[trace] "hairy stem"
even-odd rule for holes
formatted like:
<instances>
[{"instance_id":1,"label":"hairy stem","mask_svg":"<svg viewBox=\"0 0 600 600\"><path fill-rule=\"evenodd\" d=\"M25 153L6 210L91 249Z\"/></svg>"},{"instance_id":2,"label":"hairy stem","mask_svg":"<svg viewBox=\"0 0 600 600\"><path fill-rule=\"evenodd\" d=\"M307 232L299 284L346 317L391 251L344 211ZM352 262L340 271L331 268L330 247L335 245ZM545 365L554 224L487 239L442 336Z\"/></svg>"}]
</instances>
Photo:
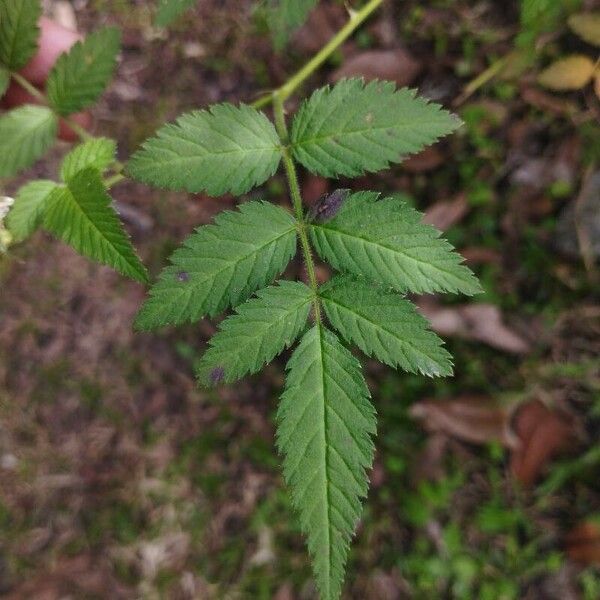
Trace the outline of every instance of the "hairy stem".
<instances>
[{"instance_id":1,"label":"hairy stem","mask_svg":"<svg viewBox=\"0 0 600 600\"><path fill-rule=\"evenodd\" d=\"M286 145L289 137L285 119L285 115L282 97L275 93L273 97L273 102L276 128L283 144L283 161L298 229L303 259L308 276L310 286L314 294L313 309L316 323L321 321L321 310L318 295L318 284L316 276L315 267L310 246L302 202L301 194L294 162Z\"/></svg>"},{"instance_id":2,"label":"hairy stem","mask_svg":"<svg viewBox=\"0 0 600 600\"><path fill-rule=\"evenodd\" d=\"M273 92L260 98L251 105L255 108L261 108L269 104L277 96L284 101L311 75L332 55L375 10L382 4L384 0L370 0L366 5L359 10L350 12L350 19L346 24L319 52L285 83L279 88Z\"/></svg>"},{"instance_id":3,"label":"hairy stem","mask_svg":"<svg viewBox=\"0 0 600 600\"><path fill-rule=\"evenodd\" d=\"M49 106L47 98L44 94L24 77L18 73L12 71L11 76L14 80L19 85L33 97L46 106ZM82 141L86 141L94 137L90 134L82 127L72 119L59 115L56 116L60 118L76 133Z\"/></svg>"}]
</instances>

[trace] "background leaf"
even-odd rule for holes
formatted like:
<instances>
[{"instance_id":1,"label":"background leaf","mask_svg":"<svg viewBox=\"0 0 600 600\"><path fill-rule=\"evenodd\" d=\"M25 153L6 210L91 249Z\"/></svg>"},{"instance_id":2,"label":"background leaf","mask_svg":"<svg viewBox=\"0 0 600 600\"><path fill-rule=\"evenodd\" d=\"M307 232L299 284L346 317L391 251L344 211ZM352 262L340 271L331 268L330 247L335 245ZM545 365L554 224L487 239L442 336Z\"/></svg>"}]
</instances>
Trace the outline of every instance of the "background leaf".
<instances>
[{"instance_id":1,"label":"background leaf","mask_svg":"<svg viewBox=\"0 0 600 600\"><path fill-rule=\"evenodd\" d=\"M42 157L53 144L56 138L58 123L54 114L46 107L30 105L25 105L0 116L0 177L11 177L23 169L29 167L37 160Z\"/></svg>"},{"instance_id":2,"label":"background leaf","mask_svg":"<svg viewBox=\"0 0 600 600\"><path fill-rule=\"evenodd\" d=\"M111 199L104 187L99 172L91 167L80 172L71 179L66 187L57 187L47 200L47 207L44 217L44 226L83 255L99 262L110 266L122 274L141 282L147 282L147 272L137 256L125 231L116 213L111 206Z\"/></svg>"},{"instance_id":3,"label":"background leaf","mask_svg":"<svg viewBox=\"0 0 600 600\"><path fill-rule=\"evenodd\" d=\"M319 255L338 270L365 277L386 287L390 287L402 292L429 293L438 291L459 292L471 295L481 291L478 281L467 267L462 264L463 260L448 242L440 238L440 232L432 227L421 222L422 215L397 198L392 197L380 199L377 193L361 192L352 195L345 201L333 218L325 222L310 224L311 239Z\"/></svg>"},{"instance_id":4,"label":"background leaf","mask_svg":"<svg viewBox=\"0 0 600 600\"><path fill-rule=\"evenodd\" d=\"M10 74L8 70L0 66L0 100L4 96L10 82Z\"/></svg>"},{"instance_id":5,"label":"background leaf","mask_svg":"<svg viewBox=\"0 0 600 600\"><path fill-rule=\"evenodd\" d=\"M106 138L94 138L79 145L66 155L61 165L60 176L64 181L68 181L81 171L87 168L92 167L102 173L115 160L116 150L116 141Z\"/></svg>"},{"instance_id":6,"label":"background leaf","mask_svg":"<svg viewBox=\"0 0 600 600\"><path fill-rule=\"evenodd\" d=\"M145 183L168 189L181 190L196 193L203 191L216 196L227 192L241 194L262 183L274 174L281 159L280 142L274 127L264 114L246 105L238 107L226 103L213 106L208 110L191 112L180 116L174 124L169 124L161 128L155 137L146 141L142 149L135 154L128 165L128 171L135 178Z\"/></svg>"},{"instance_id":7,"label":"background leaf","mask_svg":"<svg viewBox=\"0 0 600 600\"><path fill-rule=\"evenodd\" d=\"M461 123L459 119L437 105L415 96L415 91L407 89L397 90L393 82L373 81L367 84L361 79L348 79L340 82L332 88L327 86L316 91L301 107L293 122L291 136L293 156L312 172L327 177L343 176L355 177L366 172L375 172L386 168L392 163L401 162L407 155L415 153L456 129Z\"/></svg>"},{"instance_id":8,"label":"background leaf","mask_svg":"<svg viewBox=\"0 0 600 600\"><path fill-rule=\"evenodd\" d=\"M600 12L593 13L582 13L571 15L568 20L569 27L582 39L588 43L598 47L600 46Z\"/></svg>"},{"instance_id":9,"label":"background leaf","mask_svg":"<svg viewBox=\"0 0 600 600\"><path fill-rule=\"evenodd\" d=\"M339 597L349 545L361 512L361 499L366 495L368 486L366 471L372 464L374 450L371 437L376 431L375 411L369 400L369 393L358 362L347 349L342 346L334 334L321 325L316 325L306 333L289 361L286 385L277 414L277 444L284 457L284 476L291 489L294 506L299 511L301 525L308 538L308 544L321 597L325 600L335 600Z\"/></svg>"},{"instance_id":10,"label":"background leaf","mask_svg":"<svg viewBox=\"0 0 600 600\"><path fill-rule=\"evenodd\" d=\"M319 0L271 0L267 13L269 26L271 31L275 47L280 50L287 42L289 34L303 24L311 11L317 4Z\"/></svg>"},{"instance_id":11,"label":"background leaf","mask_svg":"<svg viewBox=\"0 0 600 600\"><path fill-rule=\"evenodd\" d=\"M159 0L155 20L155 25L161 27L166 27L169 25L189 8L196 4L196 0Z\"/></svg>"},{"instance_id":12,"label":"background leaf","mask_svg":"<svg viewBox=\"0 0 600 600\"><path fill-rule=\"evenodd\" d=\"M409 372L433 376L447 376L452 374L452 363L450 354L442 347L443 342L436 334L429 330L427 320L417 313L415 306L395 293L378 288L364 280L359 280L346 276L338 276L321 288L319 292L327 316L332 325L348 343L354 343L369 356L374 356L381 361L393 367L399 366Z\"/></svg>"},{"instance_id":13,"label":"background leaf","mask_svg":"<svg viewBox=\"0 0 600 600\"><path fill-rule=\"evenodd\" d=\"M296 251L296 237L295 220L289 212L270 203L254 201L242 204L236 212L227 211L219 214L215 219L215 224L199 227L170 258L171 266L164 268L159 280L150 290L150 296L142 308L136 320L136 328L146 329L198 320L206 315L214 316L230 305L235 306L249 297L253 292L269 283L284 269Z\"/></svg>"},{"instance_id":14,"label":"background leaf","mask_svg":"<svg viewBox=\"0 0 600 600\"><path fill-rule=\"evenodd\" d=\"M40 224L47 204L47 200L52 191L57 187L55 182L48 180L36 180L28 183L19 189L15 202L6 218L6 225L11 234L16 242L22 241L31 235Z\"/></svg>"},{"instance_id":15,"label":"background leaf","mask_svg":"<svg viewBox=\"0 0 600 600\"><path fill-rule=\"evenodd\" d=\"M64 116L77 112L95 103L105 89L113 75L117 62L117 57L120 47L120 35L119 30L113 27L108 27L91 34L83 42L79 42L72 47L69 52L60 56L49 75L46 88L50 105L60 114Z\"/></svg>"},{"instance_id":16,"label":"background leaf","mask_svg":"<svg viewBox=\"0 0 600 600\"><path fill-rule=\"evenodd\" d=\"M38 22L42 12L40 0L1 0L0 5L0 62L11 70L17 70L25 66L36 52L39 33Z\"/></svg>"},{"instance_id":17,"label":"background leaf","mask_svg":"<svg viewBox=\"0 0 600 600\"><path fill-rule=\"evenodd\" d=\"M580 89L589 83L594 73L594 63L589 57L582 55L572 55L553 63L541 72L538 78L538 82L543 86L550 89L559 91Z\"/></svg>"},{"instance_id":18,"label":"background leaf","mask_svg":"<svg viewBox=\"0 0 600 600\"><path fill-rule=\"evenodd\" d=\"M313 295L312 291L302 282L281 281L278 286L271 286L257 292L257 296L238 306L236 313L223 321L220 325L219 330L211 339L209 348L203 357L197 375L201 381L208 384L223 382L230 383L249 373L255 373L293 343L306 324Z\"/></svg>"}]
</instances>

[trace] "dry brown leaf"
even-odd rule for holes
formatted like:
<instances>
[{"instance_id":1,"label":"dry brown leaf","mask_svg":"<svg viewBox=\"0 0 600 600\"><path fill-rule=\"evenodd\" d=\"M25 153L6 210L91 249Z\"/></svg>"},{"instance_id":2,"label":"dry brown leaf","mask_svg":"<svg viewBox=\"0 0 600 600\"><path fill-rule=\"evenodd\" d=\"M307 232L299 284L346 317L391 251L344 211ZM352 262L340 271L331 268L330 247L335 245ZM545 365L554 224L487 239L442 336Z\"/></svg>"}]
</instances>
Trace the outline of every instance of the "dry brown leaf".
<instances>
[{"instance_id":1,"label":"dry brown leaf","mask_svg":"<svg viewBox=\"0 0 600 600\"><path fill-rule=\"evenodd\" d=\"M568 20L569 28L582 39L590 44L600 47L600 12L594 13L582 13L571 15Z\"/></svg>"},{"instance_id":2,"label":"dry brown leaf","mask_svg":"<svg viewBox=\"0 0 600 600\"><path fill-rule=\"evenodd\" d=\"M482 444L498 440L504 447L515 448L518 444L518 440L510 426L511 414L511 408L500 406L489 397L469 396L463 396L452 400L443 400L427 399L414 404L410 411L411 416L422 421L426 430L442 432L457 438L471 443Z\"/></svg>"},{"instance_id":3,"label":"dry brown leaf","mask_svg":"<svg viewBox=\"0 0 600 600\"><path fill-rule=\"evenodd\" d=\"M371 50L362 52L347 59L342 66L331 75L331 81L337 81L343 78L358 77L363 77L367 80L378 79L395 81L398 87L403 87L411 84L422 69L422 64L406 51L402 49L393 50Z\"/></svg>"},{"instance_id":4,"label":"dry brown leaf","mask_svg":"<svg viewBox=\"0 0 600 600\"><path fill-rule=\"evenodd\" d=\"M430 171L437 168L443 163L445 158L444 156L437 146L430 146L419 153L409 157L402 163L402 167L407 171L413 173L422 173Z\"/></svg>"},{"instance_id":5,"label":"dry brown leaf","mask_svg":"<svg viewBox=\"0 0 600 600\"><path fill-rule=\"evenodd\" d=\"M510 464L511 471L516 480L526 487L531 486L538 478L544 468L552 458L568 449L572 444L575 438L575 427L572 419L563 413L550 409L539 401L532 401L521 407L515 416L514 429L520 443L512 452Z\"/></svg>"},{"instance_id":6,"label":"dry brown leaf","mask_svg":"<svg viewBox=\"0 0 600 600\"><path fill-rule=\"evenodd\" d=\"M538 77L538 83L544 87L557 91L575 90L580 89L589 83L594 72L595 67L594 63L588 56L582 55L572 55L554 62L541 73Z\"/></svg>"},{"instance_id":7,"label":"dry brown leaf","mask_svg":"<svg viewBox=\"0 0 600 600\"><path fill-rule=\"evenodd\" d=\"M597 68L595 73L594 80L594 89L597 97L600 99L600 68Z\"/></svg>"},{"instance_id":8,"label":"dry brown leaf","mask_svg":"<svg viewBox=\"0 0 600 600\"><path fill-rule=\"evenodd\" d=\"M588 565L593 565L600 566L600 525L596 522L590 521L586 521L575 526L565 537L566 552L571 559Z\"/></svg>"},{"instance_id":9,"label":"dry brown leaf","mask_svg":"<svg viewBox=\"0 0 600 600\"><path fill-rule=\"evenodd\" d=\"M495 348L511 353L520 354L527 353L530 349L529 343L503 323L501 312L495 305L487 304L470 304L447 307L422 299L419 303L419 311L430 321L432 329L444 336L456 336L483 342Z\"/></svg>"},{"instance_id":10,"label":"dry brown leaf","mask_svg":"<svg viewBox=\"0 0 600 600\"><path fill-rule=\"evenodd\" d=\"M447 201L441 201L434 204L426 210L423 220L424 222L433 226L440 230L444 231L461 221L468 212L469 208L465 194L459 194L455 199Z\"/></svg>"}]
</instances>

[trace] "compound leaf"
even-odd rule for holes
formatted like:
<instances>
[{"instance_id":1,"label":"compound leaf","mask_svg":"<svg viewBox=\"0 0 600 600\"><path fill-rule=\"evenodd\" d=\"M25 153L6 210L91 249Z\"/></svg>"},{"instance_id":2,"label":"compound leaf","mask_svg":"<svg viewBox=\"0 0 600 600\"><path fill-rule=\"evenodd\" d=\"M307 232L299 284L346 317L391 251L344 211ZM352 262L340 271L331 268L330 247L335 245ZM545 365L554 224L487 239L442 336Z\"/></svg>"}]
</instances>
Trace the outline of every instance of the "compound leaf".
<instances>
[{"instance_id":1,"label":"compound leaf","mask_svg":"<svg viewBox=\"0 0 600 600\"><path fill-rule=\"evenodd\" d=\"M366 495L368 486L366 472L372 463L374 450L371 437L376 431L375 411L369 400L369 393L358 362L347 349L343 347L335 335L318 323L304 335L287 366L287 379L277 416L277 444L284 457L284 476L292 491L293 504L299 512L301 525L308 538L308 546L322 600L337 600L340 593L349 544L361 513L361 499Z\"/></svg>"},{"instance_id":2,"label":"compound leaf","mask_svg":"<svg viewBox=\"0 0 600 600\"><path fill-rule=\"evenodd\" d=\"M414 90L404 89L396 90L395 83L383 81L373 81L366 84L362 79L348 79L340 82L332 88L327 86L318 90L303 104L293 122L291 136L293 156L312 172L326 177L343 176L355 177L366 172L375 172L386 168L392 163L401 162L407 155L415 153L456 129L461 123L459 119L439 106L416 96Z\"/></svg>"},{"instance_id":3,"label":"compound leaf","mask_svg":"<svg viewBox=\"0 0 600 600\"><path fill-rule=\"evenodd\" d=\"M65 116L79 111L93 104L103 92L113 75L117 62L117 57L120 47L120 35L119 30L113 27L107 27L89 35L84 41L76 43L68 52L61 55L51 71L46 86L49 103L59 114Z\"/></svg>"},{"instance_id":4,"label":"compound leaf","mask_svg":"<svg viewBox=\"0 0 600 600\"><path fill-rule=\"evenodd\" d=\"M145 183L168 189L183 190L194 193L205 191L214 197L229 192L236 194L244 193L268 179L276 170L281 158L280 142L274 127L264 114L246 105L238 107L224 103L205 110L192 112L180 116L175 124L168 124L160 129L155 137L146 141L141 149L131 159L127 170L133 177Z\"/></svg>"},{"instance_id":5,"label":"compound leaf","mask_svg":"<svg viewBox=\"0 0 600 600\"><path fill-rule=\"evenodd\" d=\"M155 19L155 25L159 27L166 27L169 25L189 8L195 4L197 0L159 0L157 13Z\"/></svg>"},{"instance_id":6,"label":"compound leaf","mask_svg":"<svg viewBox=\"0 0 600 600\"><path fill-rule=\"evenodd\" d=\"M338 270L365 277L390 288L403 292L427 293L447 291L471 295L481 291L480 285L470 270L462 264L463 260L448 242L441 238L438 230L421 222L422 215L398 198L393 197L378 199L379 194L371 192L361 192L349 196L330 220L312 223L310 227L311 238L319 255Z\"/></svg>"},{"instance_id":7,"label":"compound leaf","mask_svg":"<svg viewBox=\"0 0 600 600\"><path fill-rule=\"evenodd\" d=\"M19 189L14 203L6 218L6 225L16 243L22 241L31 235L40 224L47 204L47 200L51 193L57 186L55 182L48 180L38 180L27 183Z\"/></svg>"},{"instance_id":8,"label":"compound leaf","mask_svg":"<svg viewBox=\"0 0 600 600\"><path fill-rule=\"evenodd\" d=\"M369 356L374 356L381 361L393 367L400 367L408 372L419 373L430 376L447 376L452 374L451 355L442 347L443 341L428 328L428 321L419 314L413 304L396 293L375 287L369 282L348 276L337 276L321 288L319 292L327 316L332 325L348 343L354 343Z\"/></svg>"},{"instance_id":9,"label":"compound leaf","mask_svg":"<svg viewBox=\"0 0 600 600\"><path fill-rule=\"evenodd\" d=\"M116 152L116 145L115 141L107 138L95 138L86 141L76 147L66 155L61 165L60 174L63 181L68 181L84 169L91 167L95 168L97 171L102 172L114 161Z\"/></svg>"},{"instance_id":10,"label":"compound leaf","mask_svg":"<svg viewBox=\"0 0 600 600\"><path fill-rule=\"evenodd\" d=\"M255 373L293 343L305 325L308 317L313 293L303 282L280 281L278 286L270 286L257 292L257 296L238 306L235 314L227 318L221 323L219 331L211 338L209 348L203 357L198 370L198 376L201 381L208 384L215 384L222 381L230 383L249 373Z\"/></svg>"},{"instance_id":11,"label":"compound leaf","mask_svg":"<svg viewBox=\"0 0 600 600\"><path fill-rule=\"evenodd\" d=\"M99 172L92 168L87 168L73 177L66 186L57 187L47 200L47 206L44 216L44 227L85 256L112 267L122 274L141 282L147 282L147 272L137 256L125 231L116 213L111 206L111 199L104 186Z\"/></svg>"},{"instance_id":12,"label":"compound leaf","mask_svg":"<svg viewBox=\"0 0 600 600\"><path fill-rule=\"evenodd\" d=\"M294 217L282 208L266 202L254 201L242 204L237 212L227 211L219 214L212 225L200 226L170 258L171 265L164 269L159 280L150 290L150 296L143 306L136 320L136 328L141 329L150 329L165 325L198 320L206 315L214 316L229 306L235 306L246 299L256 290L270 283L286 266L296 250L296 230Z\"/></svg>"},{"instance_id":13,"label":"compound leaf","mask_svg":"<svg viewBox=\"0 0 600 600\"><path fill-rule=\"evenodd\" d=\"M9 112L0 117L0 178L13 176L23 169L29 167L51 147L56 138L58 123L54 114L46 107L30 105L25 105Z\"/></svg>"},{"instance_id":14,"label":"compound leaf","mask_svg":"<svg viewBox=\"0 0 600 600\"><path fill-rule=\"evenodd\" d=\"M40 0L1 0L0 5L0 63L12 70L18 70L25 66L33 56L36 51L39 34L38 22L42 12Z\"/></svg>"}]
</instances>

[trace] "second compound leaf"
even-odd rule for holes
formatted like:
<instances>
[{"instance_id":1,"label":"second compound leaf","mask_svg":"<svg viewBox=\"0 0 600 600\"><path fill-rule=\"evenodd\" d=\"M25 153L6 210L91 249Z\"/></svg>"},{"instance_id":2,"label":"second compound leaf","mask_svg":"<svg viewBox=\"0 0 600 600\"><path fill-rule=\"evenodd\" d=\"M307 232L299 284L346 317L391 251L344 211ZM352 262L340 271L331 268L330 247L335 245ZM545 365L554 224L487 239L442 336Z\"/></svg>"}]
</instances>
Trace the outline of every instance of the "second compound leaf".
<instances>
[{"instance_id":1,"label":"second compound leaf","mask_svg":"<svg viewBox=\"0 0 600 600\"><path fill-rule=\"evenodd\" d=\"M308 546L322 600L338 600L340 592L350 541L361 513L361 499L366 495L368 484L366 470L371 467L374 451L372 438L376 430L375 411L369 399L369 393L358 362L333 333L318 323L305 334L288 363L286 385L277 415L277 444L284 457L284 476L292 492L293 504L299 513L301 526L308 539Z\"/></svg>"},{"instance_id":2,"label":"second compound leaf","mask_svg":"<svg viewBox=\"0 0 600 600\"><path fill-rule=\"evenodd\" d=\"M293 343L305 326L314 294L303 282L280 281L278 286L270 286L257 292L257 296L238 306L235 314L228 317L219 325L219 330L211 339L209 348L202 358L198 371L199 380L205 384L230 383L249 373L255 373Z\"/></svg>"},{"instance_id":3,"label":"second compound leaf","mask_svg":"<svg viewBox=\"0 0 600 600\"><path fill-rule=\"evenodd\" d=\"M100 137L101 138L92 138L77 146L66 155L61 165L60 174L63 181L68 181L81 171L87 168L92 167L102 173L114 160L116 152L116 144L114 140Z\"/></svg>"},{"instance_id":4,"label":"second compound leaf","mask_svg":"<svg viewBox=\"0 0 600 600\"><path fill-rule=\"evenodd\" d=\"M30 105L26 105L10 111L0 117L0 178L13 176L22 170L30 166L37 160L42 157L55 141L58 125L55 115L46 107Z\"/></svg>"},{"instance_id":5,"label":"second compound leaf","mask_svg":"<svg viewBox=\"0 0 600 600\"><path fill-rule=\"evenodd\" d=\"M374 356L381 361L393 367L400 367L408 372L419 373L430 376L447 376L452 374L452 365L451 356L442 346L443 342L435 333L428 329L428 321L418 313L414 305L397 293L373 286L369 281L348 276L337 276L320 289L319 294L329 321L348 343L354 343L369 356Z\"/></svg>"},{"instance_id":6,"label":"second compound leaf","mask_svg":"<svg viewBox=\"0 0 600 600\"><path fill-rule=\"evenodd\" d=\"M0 63L9 69L15 71L25 66L35 53L40 32L38 22L42 12L41 0L1 0L0 5Z\"/></svg>"},{"instance_id":7,"label":"second compound leaf","mask_svg":"<svg viewBox=\"0 0 600 600\"><path fill-rule=\"evenodd\" d=\"M147 282L147 274L145 268L139 259L116 213L111 205L111 199L104 186L99 172L92 168L87 168L73 177L66 186L58 187L53 191L47 201L47 206L44 216L44 227L83 255L113 268L122 274L141 282Z\"/></svg>"},{"instance_id":8,"label":"second compound leaf","mask_svg":"<svg viewBox=\"0 0 600 600\"><path fill-rule=\"evenodd\" d=\"M204 191L215 197L226 193L241 194L264 182L276 171L281 158L280 141L273 125L264 114L246 105L236 106L224 103L212 106L209 110L196 111L180 116L175 123L163 126L154 137L147 140L129 162L128 171L135 179L162 188L196 193Z\"/></svg>"},{"instance_id":9,"label":"second compound leaf","mask_svg":"<svg viewBox=\"0 0 600 600\"><path fill-rule=\"evenodd\" d=\"M65 116L79 111L93 104L98 99L105 89L115 71L120 44L120 33L117 28L107 27L89 35L86 39L75 44L68 52L61 55L51 71L46 86L48 100L51 106L61 115Z\"/></svg>"},{"instance_id":10,"label":"second compound leaf","mask_svg":"<svg viewBox=\"0 0 600 600\"><path fill-rule=\"evenodd\" d=\"M236 306L245 300L256 290L265 286L284 270L296 250L296 228L293 216L282 208L266 202L252 201L240 205L239 210L220 213L213 224L199 227L170 258L171 265L163 270L157 283L151 288L149 297L140 311L136 320L136 327L143 330L195 321L205 316L214 316L229 306Z\"/></svg>"},{"instance_id":11,"label":"second compound leaf","mask_svg":"<svg viewBox=\"0 0 600 600\"><path fill-rule=\"evenodd\" d=\"M338 270L367 278L384 286L403 292L425 293L440 292L459 292L470 295L480 292L481 287L474 275L463 263L463 259L435 228L422 222L422 215L397 197L379 198L379 194L371 192L359 192L348 197L329 220L315 220L310 227L311 238L318 254Z\"/></svg>"},{"instance_id":12,"label":"second compound leaf","mask_svg":"<svg viewBox=\"0 0 600 600\"><path fill-rule=\"evenodd\" d=\"M16 243L22 241L31 235L40 224L42 220L49 196L57 186L55 182L48 180L36 180L28 183L19 189L14 203L6 218L6 225Z\"/></svg>"}]
</instances>

